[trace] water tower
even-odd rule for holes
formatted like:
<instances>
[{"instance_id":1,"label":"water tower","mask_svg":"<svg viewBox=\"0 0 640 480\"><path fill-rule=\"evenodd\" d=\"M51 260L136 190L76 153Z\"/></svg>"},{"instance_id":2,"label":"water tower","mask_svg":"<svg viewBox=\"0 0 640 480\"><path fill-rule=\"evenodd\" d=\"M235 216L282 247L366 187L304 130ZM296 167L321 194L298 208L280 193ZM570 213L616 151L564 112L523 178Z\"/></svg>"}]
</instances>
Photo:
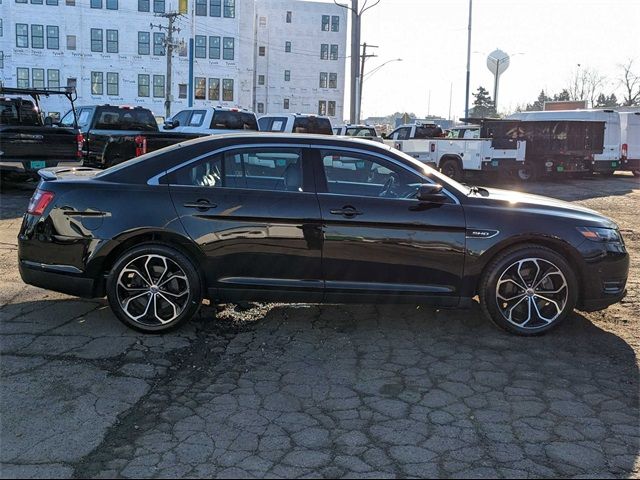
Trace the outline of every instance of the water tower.
<instances>
[{"instance_id":1,"label":"water tower","mask_svg":"<svg viewBox=\"0 0 640 480\"><path fill-rule=\"evenodd\" d=\"M494 93L493 97L494 101L494 105L497 113L498 103L498 95L499 79L501 75L509 66L510 62L510 58L508 54L500 49L497 49L490 53L487 58L487 66L488 68L494 76Z\"/></svg>"}]
</instances>

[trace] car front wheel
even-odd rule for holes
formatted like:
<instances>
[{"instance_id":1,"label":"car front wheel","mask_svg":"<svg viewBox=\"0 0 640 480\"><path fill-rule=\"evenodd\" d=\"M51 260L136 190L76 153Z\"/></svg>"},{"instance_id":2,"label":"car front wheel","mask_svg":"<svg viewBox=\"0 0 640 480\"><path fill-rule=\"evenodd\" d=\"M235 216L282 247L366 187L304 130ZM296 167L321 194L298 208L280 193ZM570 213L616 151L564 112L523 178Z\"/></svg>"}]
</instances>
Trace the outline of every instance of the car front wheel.
<instances>
[{"instance_id":1,"label":"car front wheel","mask_svg":"<svg viewBox=\"0 0 640 480\"><path fill-rule=\"evenodd\" d=\"M202 290L200 277L191 260L179 251L165 245L143 244L126 252L116 261L107 279L107 297L112 310L122 322L133 328L146 333L160 333L174 328L194 315L202 302Z\"/></svg>"},{"instance_id":2,"label":"car front wheel","mask_svg":"<svg viewBox=\"0 0 640 480\"><path fill-rule=\"evenodd\" d=\"M500 255L487 266L480 285L480 300L483 311L496 325L512 333L525 336L541 334L557 326L573 309L577 300L577 282L575 273L562 256L547 247L533 245L525 245L510 250Z\"/></svg>"}]
</instances>

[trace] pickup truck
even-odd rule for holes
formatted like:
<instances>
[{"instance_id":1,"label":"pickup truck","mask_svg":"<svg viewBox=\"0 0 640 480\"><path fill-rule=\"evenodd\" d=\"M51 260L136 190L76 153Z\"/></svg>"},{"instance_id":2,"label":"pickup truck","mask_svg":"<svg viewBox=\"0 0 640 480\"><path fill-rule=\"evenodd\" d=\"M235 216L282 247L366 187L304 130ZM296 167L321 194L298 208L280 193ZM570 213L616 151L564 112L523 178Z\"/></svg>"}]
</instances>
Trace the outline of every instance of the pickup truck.
<instances>
[{"instance_id":1,"label":"pickup truck","mask_svg":"<svg viewBox=\"0 0 640 480\"><path fill-rule=\"evenodd\" d=\"M446 175L456 180L463 180L466 171L517 172L521 169L524 163L526 151L526 142L520 140L484 138L469 139L441 138L442 131L432 127L426 129L420 124L400 126L385 138L385 143L417 159L438 169ZM429 135L429 131L437 137L428 137L418 138L422 135Z\"/></svg>"},{"instance_id":2,"label":"pickup truck","mask_svg":"<svg viewBox=\"0 0 640 480\"><path fill-rule=\"evenodd\" d=\"M258 131L258 125L255 113L245 109L221 107L195 107L183 110L172 116L169 120L165 121L162 130L167 131L186 133L197 133L209 135L214 134L223 134L238 130L245 131Z\"/></svg>"},{"instance_id":3,"label":"pickup truck","mask_svg":"<svg viewBox=\"0 0 640 480\"><path fill-rule=\"evenodd\" d=\"M81 154L82 136L74 122L73 103L75 96L75 91L71 89L60 90L48 89L24 89L0 87L0 170L3 176L26 177L37 177L37 170L48 167L54 167L64 163L69 166L80 166L82 159ZM53 118L43 118L40 106L41 95L47 97L51 95L65 95L70 101L72 106L69 123L66 128L60 128L53 125Z\"/></svg>"},{"instance_id":4,"label":"pickup truck","mask_svg":"<svg viewBox=\"0 0 640 480\"><path fill-rule=\"evenodd\" d=\"M145 153L157 150L176 143L203 136L203 134L190 133L166 132L159 131L157 122L151 111L142 107L137 107L106 105L95 105L77 107L77 123L84 139L82 149L83 165L101 168L107 168ZM73 112L69 111L59 122L59 126L66 127L73 122Z\"/></svg>"}]
</instances>

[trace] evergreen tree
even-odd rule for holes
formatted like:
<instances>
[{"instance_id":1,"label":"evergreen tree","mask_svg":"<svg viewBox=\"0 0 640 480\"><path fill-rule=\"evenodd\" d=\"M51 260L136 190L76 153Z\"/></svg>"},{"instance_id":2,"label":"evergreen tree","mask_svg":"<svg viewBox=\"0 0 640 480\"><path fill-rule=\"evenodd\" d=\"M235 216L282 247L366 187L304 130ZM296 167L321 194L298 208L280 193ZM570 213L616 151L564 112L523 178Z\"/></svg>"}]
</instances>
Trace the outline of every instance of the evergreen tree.
<instances>
[{"instance_id":1,"label":"evergreen tree","mask_svg":"<svg viewBox=\"0 0 640 480\"><path fill-rule=\"evenodd\" d=\"M496 112L494 103L490 96L488 91L483 87L479 85L477 92L472 94L475 98L472 109L470 111L470 115L474 117L478 117L482 118L486 117L495 116Z\"/></svg>"},{"instance_id":2,"label":"evergreen tree","mask_svg":"<svg viewBox=\"0 0 640 480\"><path fill-rule=\"evenodd\" d=\"M616 95L612 93L611 95L607 96L605 94L601 93L597 98L595 105L595 107L602 108L610 108L618 106L618 101Z\"/></svg>"},{"instance_id":3,"label":"evergreen tree","mask_svg":"<svg viewBox=\"0 0 640 480\"><path fill-rule=\"evenodd\" d=\"M532 104L527 104L526 109L526 111L543 111L545 102L553 100L552 99L552 98L546 95L544 90L541 90L541 91L536 101Z\"/></svg>"}]
</instances>

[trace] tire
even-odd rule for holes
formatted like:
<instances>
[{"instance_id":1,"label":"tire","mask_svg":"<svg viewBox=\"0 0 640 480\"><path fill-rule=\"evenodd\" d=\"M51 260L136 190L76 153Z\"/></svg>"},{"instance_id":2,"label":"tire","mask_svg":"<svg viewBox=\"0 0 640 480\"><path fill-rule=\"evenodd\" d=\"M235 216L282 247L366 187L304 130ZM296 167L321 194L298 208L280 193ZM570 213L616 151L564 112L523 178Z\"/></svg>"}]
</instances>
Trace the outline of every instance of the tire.
<instances>
[{"instance_id":1,"label":"tire","mask_svg":"<svg viewBox=\"0 0 640 480\"><path fill-rule=\"evenodd\" d=\"M516 176L518 180L524 183L532 182L537 180L539 176L538 169L532 164L526 165L528 164L524 164L516 170Z\"/></svg>"},{"instance_id":2,"label":"tire","mask_svg":"<svg viewBox=\"0 0 640 480\"><path fill-rule=\"evenodd\" d=\"M111 308L120 321L132 328L145 333L162 333L170 330L194 316L202 302L202 280L192 261L182 253L167 245L147 243L133 248L123 253L115 263L107 279L107 297Z\"/></svg>"},{"instance_id":3,"label":"tire","mask_svg":"<svg viewBox=\"0 0 640 480\"><path fill-rule=\"evenodd\" d=\"M461 166L459 161L456 159L450 158L444 160L440 166L440 171L445 175L457 181L463 180L464 172Z\"/></svg>"},{"instance_id":4,"label":"tire","mask_svg":"<svg viewBox=\"0 0 640 480\"><path fill-rule=\"evenodd\" d=\"M633 170L632 172L635 178L636 177L640 177L640 170Z\"/></svg>"},{"instance_id":5,"label":"tire","mask_svg":"<svg viewBox=\"0 0 640 480\"><path fill-rule=\"evenodd\" d=\"M500 254L486 266L479 288L480 303L484 314L495 324L508 332L523 336L539 335L556 327L575 307L578 294L578 284L575 273L564 257L547 247L531 244L528 244L512 248Z\"/></svg>"},{"instance_id":6,"label":"tire","mask_svg":"<svg viewBox=\"0 0 640 480\"><path fill-rule=\"evenodd\" d=\"M604 172L600 172L600 176L606 178L611 178L614 176L615 172L613 171L602 171Z\"/></svg>"}]
</instances>

